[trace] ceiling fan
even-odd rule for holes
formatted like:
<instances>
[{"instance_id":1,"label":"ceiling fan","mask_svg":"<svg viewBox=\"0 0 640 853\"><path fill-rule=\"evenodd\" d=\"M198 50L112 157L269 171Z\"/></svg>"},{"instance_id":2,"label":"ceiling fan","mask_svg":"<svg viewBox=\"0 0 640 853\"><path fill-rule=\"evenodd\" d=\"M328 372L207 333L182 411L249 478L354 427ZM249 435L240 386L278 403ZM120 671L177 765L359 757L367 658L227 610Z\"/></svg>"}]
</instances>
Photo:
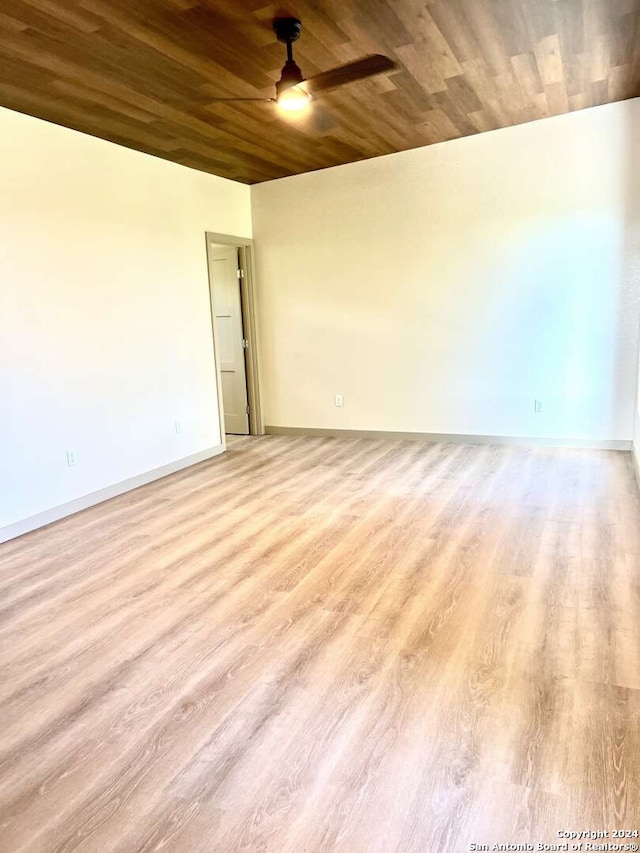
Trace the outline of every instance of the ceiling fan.
<instances>
[{"instance_id":1,"label":"ceiling fan","mask_svg":"<svg viewBox=\"0 0 640 853\"><path fill-rule=\"evenodd\" d=\"M293 58L293 43L300 38L302 27L300 19L289 17L281 17L273 20L273 28L278 40L286 45L287 53L287 60L282 70L280 79L276 84L275 98L237 98L233 97L213 98L213 102L251 101L276 103L279 108L286 111L300 111L309 106L312 98L318 94L386 72L393 70L398 66L389 58L382 55L369 55L363 58L318 74L307 80Z\"/></svg>"}]
</instances>

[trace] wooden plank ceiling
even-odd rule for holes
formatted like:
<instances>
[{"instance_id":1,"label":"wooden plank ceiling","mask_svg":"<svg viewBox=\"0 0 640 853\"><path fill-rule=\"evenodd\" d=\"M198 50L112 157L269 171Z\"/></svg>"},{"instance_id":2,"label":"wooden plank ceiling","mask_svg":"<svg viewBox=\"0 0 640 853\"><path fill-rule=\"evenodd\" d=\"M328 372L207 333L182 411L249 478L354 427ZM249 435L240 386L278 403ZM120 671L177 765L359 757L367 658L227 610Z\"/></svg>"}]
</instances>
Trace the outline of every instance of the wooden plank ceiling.
<instances>
[{"instance_id":1,"label":"wooden plank ceiling","mask_svg":"<svg viewBox=\"0 0 640 853\"><path fill-rule=\"evenodd\" d=\"M259 0L4 0L0 5L0 104L189 166L248 183L252 183L403 150L640 95L640 0L326 0L269 4ZM399 62L397 72L319 96L308 116L285 119L271 103L222 104L211 101L215 96L271 96L285 57L270 28L273 17L290 13L303 19L303 37L296 45L296 59L307 76L371 53L384 53Z\"/></svg>"}]
</instances>

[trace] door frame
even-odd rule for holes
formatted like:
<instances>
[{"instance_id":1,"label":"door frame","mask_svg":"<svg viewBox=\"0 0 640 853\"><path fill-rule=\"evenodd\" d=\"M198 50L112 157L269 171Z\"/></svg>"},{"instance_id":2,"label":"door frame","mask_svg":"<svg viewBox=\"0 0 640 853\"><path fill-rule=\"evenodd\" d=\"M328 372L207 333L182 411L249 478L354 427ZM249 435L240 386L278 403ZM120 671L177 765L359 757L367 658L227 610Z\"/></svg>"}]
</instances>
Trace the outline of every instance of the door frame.
<instances>
[{"instance_id":1,"label":"door frame","mask_svg":"<svg viewBox=\"0 0 640 853\"><path fill-rule=\"evenodd\" d=\"M209 283L209 295L218 395L218 403L220 418L221 442L226 446L224 423L224 409L219 354L215 327L214 290L211 273L210 243L237 248L239 257L240 268L244 271L244 277L240 279L243 329L245 337L249 344L245 351L245 358L248 402L249 406L249 435L265 435L260 392L260 369L258 349L257 314L255 276L255 269L252 239L210 232L205 232L207 265L207 271Z\"/></svg>"}]
</instances>

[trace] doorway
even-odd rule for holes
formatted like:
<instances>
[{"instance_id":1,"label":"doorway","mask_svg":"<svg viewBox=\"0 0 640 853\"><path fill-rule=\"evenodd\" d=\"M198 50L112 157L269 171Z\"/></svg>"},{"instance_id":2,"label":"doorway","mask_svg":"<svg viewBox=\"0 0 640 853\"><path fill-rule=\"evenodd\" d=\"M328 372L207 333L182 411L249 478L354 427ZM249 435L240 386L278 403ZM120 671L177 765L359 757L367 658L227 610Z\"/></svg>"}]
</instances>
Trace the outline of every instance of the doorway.
<instances>
[{"instance_id":1,"label":"doorway","mask_svg":"<svg viewBox=\"0 0 640 853\"><path fill-rule=\"evenodd\" d=\"M225 435L263 435L259 397L254 293L253 289L252 242L225 235L207 234L207 251L211 312L218 386L221 428Z\"/></svg>"}]
</instances>

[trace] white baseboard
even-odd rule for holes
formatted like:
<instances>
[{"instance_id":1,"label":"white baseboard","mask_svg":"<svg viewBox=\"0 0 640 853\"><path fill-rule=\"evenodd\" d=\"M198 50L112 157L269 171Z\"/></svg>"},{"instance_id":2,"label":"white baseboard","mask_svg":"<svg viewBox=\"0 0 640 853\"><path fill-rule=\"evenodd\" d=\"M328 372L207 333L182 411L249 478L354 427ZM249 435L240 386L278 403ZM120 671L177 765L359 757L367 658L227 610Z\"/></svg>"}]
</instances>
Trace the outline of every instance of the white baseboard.
<instances>
[{"instance_id":1,"label":"white baseboard","mask_svg":"<svg viewBox=\"0 0 640 853\"><path fill-rule=\"evenodd\" d=\"M194 465L223 453L226 445L221 444L213 447L112 485L25 519L0 528L0 544L93 506Z\"/></svg>"},{"instance_id":2,"label":"white baseboard","mask_svg":"<svg viewBox=\"0 0 640 853\"><path fill-rule=\"evenodd\" d=\"M463 434L444 434L413 432L402 432L367 430L330 429L294 427L264 426L267 435L299 435L354 438L368 438L423 441L437 443L488 444L519 446L547 447L628 451L632 450L632 442L625 440L607 440L575 439Z\"/></svg>"}]
</instances>

